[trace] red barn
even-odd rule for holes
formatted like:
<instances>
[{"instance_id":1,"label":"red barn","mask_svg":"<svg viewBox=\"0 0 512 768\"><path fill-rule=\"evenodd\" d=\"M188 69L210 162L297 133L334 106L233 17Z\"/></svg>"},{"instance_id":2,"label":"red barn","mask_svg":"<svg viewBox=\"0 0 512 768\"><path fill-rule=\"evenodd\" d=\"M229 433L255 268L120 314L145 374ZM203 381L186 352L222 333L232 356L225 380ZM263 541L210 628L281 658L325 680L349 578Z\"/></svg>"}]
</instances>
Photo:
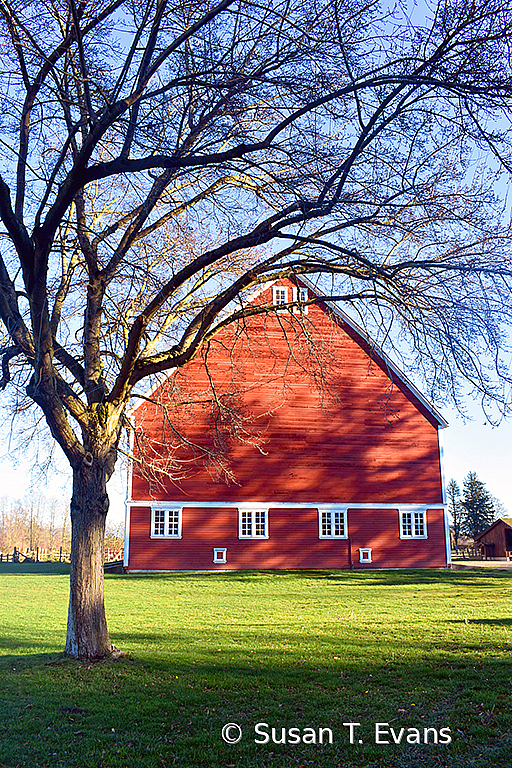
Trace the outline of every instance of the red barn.
<instances>
[{"instance_id":1,"label":"red barn","mask_svg":"<svg viewBox=\"0 0 512 768\"><path fill-rule=\"evenodd\" d=\"M134 410L135 438L126 523L125 566L130 571L164 570L410 568L450 566L449 532L444 500L439 431L447 423L395 366L343 312L323 302L302 305L315 297L314 287L302 279L297 285L285 279L266 285L252 299L253 304L293 305L250 317L219 332L184 369L173 374Z\"/></svg>"}]
</instances>

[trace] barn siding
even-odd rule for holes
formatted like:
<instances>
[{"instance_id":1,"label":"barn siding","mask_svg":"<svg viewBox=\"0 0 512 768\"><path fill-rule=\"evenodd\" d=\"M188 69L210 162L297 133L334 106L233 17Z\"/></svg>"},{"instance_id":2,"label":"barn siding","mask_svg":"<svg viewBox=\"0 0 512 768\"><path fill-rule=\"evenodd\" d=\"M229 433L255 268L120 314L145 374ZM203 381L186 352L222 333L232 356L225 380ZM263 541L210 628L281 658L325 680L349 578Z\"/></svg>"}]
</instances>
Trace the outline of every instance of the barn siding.
<instances>
[{"instance_id":1,"label":"barn siding","mask_svg":"<svg viewBox=\"0 0 512 768\"><path fill-rule=\"evenodd\" d=\"M348 508L348 524L352 547L352 559L356 568L408 568L443 567L447 565L446 547L444 533L444 509L428 509L426 514L428 539L400 539L398 508L394 510L388 509L355 509ZM358 550L360 548L372 548L372 564L358 563L359 555Z\"/></svg>"},{"instance_id":2,"label":"barn siding","mask_svg":"<svg viewBox=\"0 0 512 768\"><path fill-rule=\"evenodd\" d=\"M159 568L163 569L220 570L225 569L348 568L348 541L343 539L332 540L318 539L318 511L314 508L269 509L269 539L238 539L238 508L197 508L187 507L183 509L182 539L150 539L151 511L149 507L132 507L131 512L130 556L129 569ZM227 560L225 564L213 563L213 547L227 547Z\"/></svg>"},{"instance_id":3,"label":"barn siding","mask_svg":"<svg viewBox=\"0 0 512 768\"><path fill-rule=\"evenodd\" d=\"M398 509L348 509L348 539L318 539L318 510L314 508L269 508L269 539L238 539L238 508L215 508L185 507L182 513L182 539L150 539L151 507L131 507L131 520L129 569L196 570L269 569L344 569L352 567L357 569L374 568L404 568L443 567L447 564L444 540L444 518L442 509L427 509L428 539L401 540L399 536L399 522ZM213 551L215 547L227 548L227 563L213 563ZM359 547L372 549L372 564L364 564L359 562Z\"/></svg>"},{"instance_id":4,"label":"barn siding","mask_svg":"<svg viewBox=\"0 0 512 768\"><path fill-rule=\"evenodd\" d=\"M325 376L324 383L314 381L315 361L307 361L311 371L306 373L298 361L311 354L297 338L296 318L285 316L251 319L248 336L233 337L233 331L227 330L211 341L207 369L215 384L216 394L234 393L245 413L254 415L254 421L245 423L245 430L259 436L261 451L249 443L229 443L230 467L236 482L212 482L215 472L203 465L201 453L181 449L174 454L187 462L187 476L171 483L164 472L155 484L134 469L132 499L148 498L207 501L254 501L270 499L306 503L318 498L318 489L322 488L321 501L335 503L341 498L358 503L373 501L384 503L442 503L442 494L437 425L388 375L346 331L316 306L312 308L308 317L314 321L321 360ZM173 425L191 441L212 450L210 413L205 405L172 408ZM204 400L212 397L210 380L200 356L176 375L174 380L188 399ZM158 406L147 403L137 409L137 418L150 438L161 441L164 428ZM167 399L164 390L154 396ZM173 434L166 435L170 446L173 442ZM282 326L288 329L288 339L283 335Z\"/></svg>"},{"instance_id":5,"label":"barn siding","mask_svg":"<svg viewBox=\"0 0 512 768\"><path fill-rule=\"evenodd\" d=\"M299 327L297 317L288 312L247 318L244 331L229 326L211 340L205 366L205 350L152 396L170 406L164 418L172 417L173 429L166 428L160 407L147 401L136 409L135 418L149 440L141 457L147 464L155 459L147 445L161 445L160 471L142 473L134 462L131 499L223 504L219 509L184 508L182 540L149 539L150 509L133 506L130 526L130 569L329 568L365 567L421 567L446 565L445 535L442 506L443 495L438 436L438 420L353 328L333 316L329 307L312 305L306 320L314 346L309 348ZM369 508L349 508L349 541L318 539L318 514L314 504L337 504L346 501ZM270 506L269 540L239 540L237 506L247 501ZM214 395L224 397L247 418L241 426L251 438L241 442L231 439L221 422L213 422L208 400ZM428 540L399 540L398 507L405 504L428 506ZM227 480L214 464L207 465L204 451L177 446L176 431L208 451L216 449L212 437L216 425L226 443L232 480ZM168 455L185 463L183 475L179 477L166 466ZM213 547L227 547L227 564L213 564ZM372 564L359 563L358 547L372 548ZM396 509L377 508L383 504L397 504ZM257 300L268 301L270 289ZM281 505L273 510L272 500Z\"/></svg>"}]
</instances>

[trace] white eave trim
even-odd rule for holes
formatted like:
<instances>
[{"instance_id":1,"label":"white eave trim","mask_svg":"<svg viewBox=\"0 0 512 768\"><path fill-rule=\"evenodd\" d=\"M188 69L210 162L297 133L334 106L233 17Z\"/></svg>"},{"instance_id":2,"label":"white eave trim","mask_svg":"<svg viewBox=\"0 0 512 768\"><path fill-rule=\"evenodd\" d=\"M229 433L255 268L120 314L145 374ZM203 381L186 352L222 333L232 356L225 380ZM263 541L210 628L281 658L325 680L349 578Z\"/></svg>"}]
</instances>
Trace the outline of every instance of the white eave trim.
<instances>
[{"instance_id":1,"label":"white eave trim","mask_svg":"<svg viewBox=\"0 0 512 768\"><path fill-rule=\"evenodd\" d=\"M325 511L331 510L366 509L391 509L407 511L425 511L429 509L445 509L447 505L441 502L413 503L394 502L390 503L383 503L370 501L354 503L350 502L336 503L324 503L316 501L307 502L283 501L256 501L252 502L222 501L168 501L150 500L127 500L126 504L135 507L150 507L163 509L174 508L229 508L243 510L277 509L282 508L290 509L297 508L310 508Z\"/></svg>"}]
</instances>

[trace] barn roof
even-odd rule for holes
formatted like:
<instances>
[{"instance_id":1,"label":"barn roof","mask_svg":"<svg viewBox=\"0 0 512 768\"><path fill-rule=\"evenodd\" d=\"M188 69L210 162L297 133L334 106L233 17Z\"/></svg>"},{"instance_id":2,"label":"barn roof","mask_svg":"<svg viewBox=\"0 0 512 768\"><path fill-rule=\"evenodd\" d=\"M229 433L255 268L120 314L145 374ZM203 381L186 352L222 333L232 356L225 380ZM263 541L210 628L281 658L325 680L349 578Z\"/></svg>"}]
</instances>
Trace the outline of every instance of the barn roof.
<instances>
[{"instance_id":1,"label":"barn roof","mask_svg":"<svg viewBox=\"0 0 512 768\"><path fill-rule=\"evenodd\" d=\"M475 538L475 541L478 541L482 537L487 534L495 527L500 524L504 524L508 528L512 528L512 518L500 518L495 521L483 531L478 534Z\"/></svg>"}]
</instances>

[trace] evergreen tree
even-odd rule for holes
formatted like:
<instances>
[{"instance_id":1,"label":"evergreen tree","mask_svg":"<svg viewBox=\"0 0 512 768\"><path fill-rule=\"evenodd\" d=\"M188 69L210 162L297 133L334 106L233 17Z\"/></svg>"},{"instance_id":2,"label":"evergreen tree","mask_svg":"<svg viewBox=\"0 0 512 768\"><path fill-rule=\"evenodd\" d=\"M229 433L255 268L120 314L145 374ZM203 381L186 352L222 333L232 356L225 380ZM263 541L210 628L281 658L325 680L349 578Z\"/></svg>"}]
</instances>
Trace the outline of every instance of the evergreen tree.
<instances>
[{"instance_id":1,"label":"evergreen tree","mask_svg":"<svg viewBox=\"0 0 512 768\"><path fill-rule=\"evenodd\" d=\"M460 489L457 482L453 479L451 479L447 486L448 511L451 518L455 550L458 554L458 544L460 536L462 532L462 524L464 512L460 499Z\"/></svg>"},{"instance_id":2,"label":"evergreen tree","mask_svg":"<svg viewBox=\"0 0 512 768\"><path fill-rule=\"evenodd\" d=\"M463 483L463 498L460 503L463 510L461 531L469 535L474 537L490 525L495 519L495 511L491 496L485 487L484 483L478 479L475 472L469 472Z\"/></svg>"}]
</instances>

